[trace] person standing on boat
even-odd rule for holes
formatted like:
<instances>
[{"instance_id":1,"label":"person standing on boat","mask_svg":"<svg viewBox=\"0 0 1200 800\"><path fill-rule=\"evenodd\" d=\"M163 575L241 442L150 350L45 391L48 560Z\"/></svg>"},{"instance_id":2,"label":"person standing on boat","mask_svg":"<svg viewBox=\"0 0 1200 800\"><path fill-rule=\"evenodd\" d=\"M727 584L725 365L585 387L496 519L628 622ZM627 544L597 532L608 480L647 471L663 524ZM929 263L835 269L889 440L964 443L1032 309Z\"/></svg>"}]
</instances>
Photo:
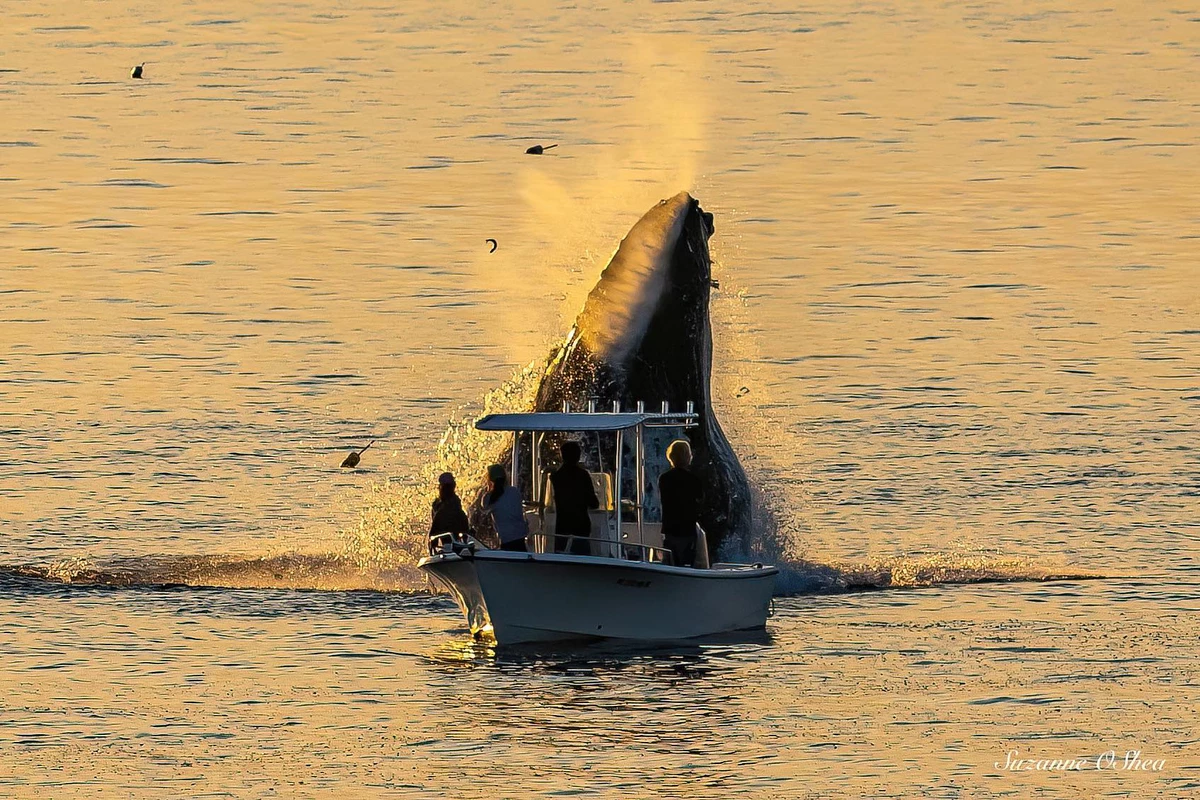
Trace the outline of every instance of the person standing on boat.
<instances>
[{"instance_id":1,"label":"person standing on boat","mask_svg":"<svg viewBox=\"0 0 1200 800\"><path fill-rule=\"evenodd\" d=\"M519 489L508 484L506 473L503 465L493 464L487 468L488 489L482 503L483 510L491 516L493 524L501 543L501 550L521 552L527 552L526 538L528 530Z\"/></svg>"},{"instance_id":2,"label":"person standing on boat","mask_svg":"<svg viewBox=\"0 0 1200 800\"><path fill-rule=\"evenodd\" d=\"M590 555L591 522L588 510L600 507L590 475L587 470L579 465L581 454L580 445L574 441L565 441L560 448L562 466L549 476L553 487L556 516L555 527L555 553L562 553L566 548L569 537L577 537L571 541L570 553L574 555Z\"/></svg>"},{"instance_id":3,"label":"person standing on boat","mask_svg":"<svg viewBox=\"0 0 1200 800\"><path fill-rule=\"evenodd\" d=\"M661 475L658 482L662 512L662 530L665 547L672 551L672 563L677 566L694 566L696 552L696 526L699 521L703 490L701 481L689 470L692 460L692 452L688 441L681 439L672 442L667 448L667 458L673 467Z\"/></svg>"},{"instance_id":4,"label":"person standing on boat","mask_svg":"<svg viewBox=\"0 0 1200 800\"><path fill-rule=\"evenodd\" d=\"M453 473L445 472L438 476L439 495L432 505L432 519L429 533L431 554L436 552L433 537L438 534L451 533L455 541L462 541L462 537L469 532L469 522L456 491L456 483Z\"/></svg>"}]
</instances>

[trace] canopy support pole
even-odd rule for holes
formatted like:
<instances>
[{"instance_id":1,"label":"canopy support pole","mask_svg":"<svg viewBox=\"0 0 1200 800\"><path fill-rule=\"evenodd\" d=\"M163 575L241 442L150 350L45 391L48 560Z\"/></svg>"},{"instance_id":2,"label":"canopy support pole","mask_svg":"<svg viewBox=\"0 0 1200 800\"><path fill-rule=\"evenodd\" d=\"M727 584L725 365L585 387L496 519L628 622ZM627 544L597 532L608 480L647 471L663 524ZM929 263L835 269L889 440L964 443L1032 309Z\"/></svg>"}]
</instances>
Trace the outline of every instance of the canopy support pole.
<instances>
[{"instance_id":1,"label":"canopy support pole","mask_svg":"<svg viewBox=\"0 0 1200 800\"><path fill-rule=\"evenodd\" d=\"M616 430L616 452L614 470L614 503L616 527L616 540L618 549L622 536L622 482L623 448L624 430Z\"/></svg>"},{"instance_id":2,"label":"canopy support pole","mask_svg":"<svg viewBox=\"0 0 1200 800\"><path fill-rule=\"evenodd\" d=\"M510 478L511 484L519 490L518 471L519 473L519 441L520 431L514 431L513 435L511 461L511 473Z\"/></svg>"},{"instance_id":3,"label":"canopy support pole","mask_svg":"<svg viewBox=\"0 0 1200 800\"><path fill-rule=\"evenodd\" d=\"M536 503L541 501L541 492L542 484L540 472L540 446L544 436L543 433L531 433L531 457L530 461L531 471L531 500Z\"/></svg>"},{"instance_id":4,"label":"canopy support pole","mask_svg":"<svg viewBox=\"0 0 1200 800\"><path fill-rule=\"evenodd\" d=\"M644 545L644 522L643 517L645 474L644 441L644 426L639 424L636 428L635 457L636 461L636 477L637 481L636 500L637 505L636 509L639 543Z\"/></svg>"}]
</instances>

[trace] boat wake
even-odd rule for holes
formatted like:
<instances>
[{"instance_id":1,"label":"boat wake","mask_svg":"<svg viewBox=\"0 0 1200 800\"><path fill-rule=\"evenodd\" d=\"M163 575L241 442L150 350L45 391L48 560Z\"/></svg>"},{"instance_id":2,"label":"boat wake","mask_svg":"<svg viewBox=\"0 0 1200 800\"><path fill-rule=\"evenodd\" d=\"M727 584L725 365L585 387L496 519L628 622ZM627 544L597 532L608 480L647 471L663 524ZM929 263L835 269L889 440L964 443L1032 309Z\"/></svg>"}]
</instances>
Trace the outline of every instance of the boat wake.
<instances>
[{"instance_id":1,"label":"boat wake","mask_svg":"<svg viewBox=\"0 0 1200 800\"><path fill-rule=\"evenodd\" d=\"M342 555L287 553L261 556L243 555L155 555L124 558L98 562L87 558L72 558L44 564L0 565L0 577L32 580L61 585L123 587L194 587L339 591L369 590L377 591L416 592L425 590L425 580L414 565L366 566Z\"/></svg>"},{"instance_id":2,"label":"boat wake","mask_svg":"<svg viewBox=\"0 0 1200 800\"><path fill-rule=\"evenodd\" d=\"M175 587L424 593L432 591L413 561L382 566L365 566L343 555L294 553L265 556L207 555L156 555L95 562L81 557L51 563L0 565L0 578L31 580L64 586L146 587ZM1070 567L1044 567L1027 560L989 555L932 554L867 562L823 563L808 561L781 561L775 596L821 595L863 591L922 588L943 585L1096 579L1104 576Z\"/></svg>"},{"instance_id":3,"label":"boat wake","mask_svg":"<svg viewBox=\"0 0 1200 800\"><path fill-rule=\"evenodd\" d=\"M1039 565L1026 559L995 556L935 553L926 555L900 557L869 562L824 564L804 561L783 562L780 566L781 571L776 588L776 596L785 596L897 589L912 589L946 585L1021 582L1067 581L1099 579L1104 575L1066 566L1054 567Z\"/></svg>"}]
</instances>

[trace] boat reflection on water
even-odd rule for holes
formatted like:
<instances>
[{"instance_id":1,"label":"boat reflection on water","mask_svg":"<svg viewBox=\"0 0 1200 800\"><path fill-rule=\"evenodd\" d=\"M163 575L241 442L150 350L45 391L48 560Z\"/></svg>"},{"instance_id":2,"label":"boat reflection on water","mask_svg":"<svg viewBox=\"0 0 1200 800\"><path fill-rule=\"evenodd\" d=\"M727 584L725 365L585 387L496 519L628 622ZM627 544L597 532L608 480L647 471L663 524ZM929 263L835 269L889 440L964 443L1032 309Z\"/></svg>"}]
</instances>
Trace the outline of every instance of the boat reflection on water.
<instances>
[{"instance_id":1,"label":"boat reflection on water","mask_svg":"<svg viewBox=\"0 0 1200 800\"><path fill-rule=\"evenodd\" d=\"M481 669L512 673L580 675L599 675L629 671L664 677L700 677L732 670L744 662L761 658L763 650L775 646L774 637L768 628L732 632L683 641L650 643L610 639L567 642L500 645L490 640L480 640L463 630L461 637L441 644L425 658L432 668L448 673Z\"/></svg>"}]
</instances>

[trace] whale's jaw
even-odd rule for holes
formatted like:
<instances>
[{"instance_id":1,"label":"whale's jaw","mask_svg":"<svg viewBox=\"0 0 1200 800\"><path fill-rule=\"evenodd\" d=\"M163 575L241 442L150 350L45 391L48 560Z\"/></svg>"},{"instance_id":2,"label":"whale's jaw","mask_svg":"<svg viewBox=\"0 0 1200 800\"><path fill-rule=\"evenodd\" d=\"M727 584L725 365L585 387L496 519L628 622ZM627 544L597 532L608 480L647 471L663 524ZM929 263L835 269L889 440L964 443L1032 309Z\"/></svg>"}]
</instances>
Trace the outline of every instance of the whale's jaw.
<instances>
[{"instance_id":1,"label":"whale's jaw","mask_svg":"<svg viewBox=\"0 0 1200 800\"><path fill-rule=\"evenodd\" d=\"M637 402L644 402L648 410L658 410L664 401L679 412L691 401L699 418L697 426L686 431L693 448L693 470L705 484L704 522L714 554L727 535L746 531L750 523L750 493L747 478L712 410L710 386L712 343L709 305L712 282L708 240L713 232L712 217L685 191L651 208L631 229L590 293L566 341L552 353L537 395L535 411L558 411L565 401L580 409L593 399L605 411L617 402L623 410L632 410ZM649 481L656 484L657 471L666 467L664 453L648 453Z\"/></svg>"}]
</instances>

